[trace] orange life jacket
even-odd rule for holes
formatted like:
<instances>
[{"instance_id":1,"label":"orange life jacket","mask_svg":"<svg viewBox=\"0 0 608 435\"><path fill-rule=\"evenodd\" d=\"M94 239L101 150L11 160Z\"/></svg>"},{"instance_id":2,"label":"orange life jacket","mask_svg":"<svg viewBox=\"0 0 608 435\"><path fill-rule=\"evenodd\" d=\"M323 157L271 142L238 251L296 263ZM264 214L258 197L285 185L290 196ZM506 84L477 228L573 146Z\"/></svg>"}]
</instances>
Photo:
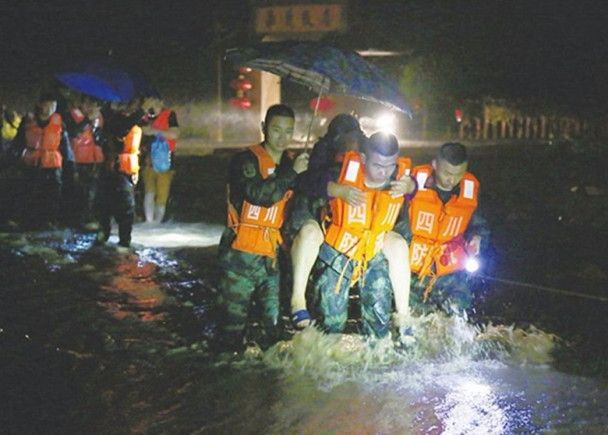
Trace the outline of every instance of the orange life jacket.
<instances>
[{"instance_id":1,"label":"orange life jacket","mask_svg":"<svg viewBox=\"0 0 608 435\"><path fill-rule=\"evenodd\" d=\"M478 204L479 180L472 174L466 171L460 183L460 195L453 195L448 202L444 204L435 190L430 188L425 188L426 181L433 173L432 165L423 165L413 168L413 174L418 184L418 190L409 205L409 213L410 225L413 236L410 246L410 263L411 271L417 273L421 279L428 275L435 276L440 276L464 269L467 257L463 235ZM430 292L431 285L426 293Z\"/></svg>"},{"instance_id":2,"label":"orange life jacket","mask_svg":"<svg viewBox=\"0 0 608 435\"><path fill-rule=\"evenodd\" d=\"M62 127L62 120L61 115L57 113L53 113L50 117L46 126L42 129L36 121L34 115L30 114L28 117L25 132L25 148L22 157L23 162L28 166L37 167L46 169L61 168L63 159L59 150L61 141Z\"/></svg>"},{"instance_id":3,"label":"orange life jacket","mask_svg":"<svg viewBox=\"0 0 608 435\"><path fill-rule=\"evenodd\" d=\"M281 199L270 207L265 207L252 204L244 200L240 215L231 203L228 195L228 226L236 231L236 237L232 245L234 249L254 254L275 258L278 246L282 243L280 229L283 224L286 204L293 194L291 190L285 193ZM262 145L256 144L248 148L257 158L259 170L264 180L274 173L276 165L270 156Z\"/></svg>"},{"instance_id":4,"label":"orange life jacket","mask_svg":"<svg viewBox=\"0 0 608 435\"><path fill-rule=\"evenodd\" d=\"M325 235L325 242L351 259L358 262L360 270L354 275L359 275L365 268L365 264L373 258L383 247L384 237L387 232L392 230L397 219L404 200L404 195L394 196L387 190L379 190L366 187L364 181L365 177L361 154L353 150L345 153L338 183L355 187L363 191L366 196L366 203L358 207L351 206L344 200L340 198L334 198L330 199L331 221ZM399 157L397 164L397 177L408 174L411 168L411 162L409 158ZM359 276L353 276L352 281L356 280Z\"/></svg>"},{"instance_id":5,"label":"orange life jacket","mask_svg":"<svg viewBox=\"0 0 608 435\"><path fill-rule=\"evenodd\" d=\"M139 171L139 151L142 135L142 129L138 125L134 125L129 132L123 139L123 150L118 155L119 170L128 175L136 175Z\"/></svg>"},{"instance_id":6,"label":"orange life jacket","mask_svg":"<svg viewBox=\"0 0 608 435\"><path fill-rule=\"evenodd\" d=\"M155 118L151 124L152 128L165 131L170 129L169 120L170 116L173 111L169 109L163 109ZM176 139L166 139L169 145L170 151L174 153L176 146Z\"/></svg>"},{"instance_id":7,"label":"orange life jacket","mask_svg":"<svg viewBox=\"0 0 608 435\"><path fill-rule=\"evenodd\" d=\"M86 164L99 163L103 161L103 153L101 148L95 141L93 133L93 128L91 124L87 124L81 133L69 140L74 153L75 163L82 164ZM72 117L77 124L83 121L85 117L79 109L75 108L70 111Z\"/></svg>"}]
</instances>

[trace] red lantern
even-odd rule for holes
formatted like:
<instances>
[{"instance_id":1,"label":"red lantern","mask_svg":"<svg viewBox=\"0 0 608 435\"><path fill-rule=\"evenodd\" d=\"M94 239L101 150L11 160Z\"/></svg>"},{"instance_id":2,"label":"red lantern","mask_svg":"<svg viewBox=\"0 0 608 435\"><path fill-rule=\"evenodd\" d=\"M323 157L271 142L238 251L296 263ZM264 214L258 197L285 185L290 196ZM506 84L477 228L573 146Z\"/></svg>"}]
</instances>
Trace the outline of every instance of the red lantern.
<instances>
[{"instance_id":1,"label":"red lantern","mask_svg":"<svg viewBox=\"0 0 608 435\"><path fill-rule=\"evenodd\" d=\"M463 117L463 113L462 109L458 108L456 108L454 112L455 117L456 121L460 123L461 122Z\"/></svg>"},{"instance_id":2,"label":"red lantern","mask_svg":"<svg viewBox=\"0 0 608 435\"><path fill-rule=\"evenodd\" d=\"M317 100L320 100L318 102L318 106L317 110L320 112L323 112L331 110L335 105L335 101L329 97L322 97L319 99L316 97L312 99L311 99L309 103L309 107L314 111L317 106Z\"/></svg>"},{"instance_id":3,"label":"red lantern","mask_svg":"<svg viewBox=\"0 0 608 435\"><path fill-rule=\"evenodd\" d=\"M247 67L240 67L238 70L239 74L247 74L251 72L252 70L251 68Z\"/></svg>"},{"instance_id":4,"label":"red lantern","mask_svg":"<svg viewBox=\"0 0 608 435\"><path fill-rule=\"evenodd\" d=\"M235 107L241 109L248 109L250 108L252 104L250 100L246 97L235 97L230 99L230 104Z\"/></svg>"},{"instance_id":5,"label":"red lantern","mask_svg":"<svg viewBox=\"0 0 608 435\"><path fill-rule=\"evenodd\" d=\"M238 91L248 91L252 89L252 82L242 76L239 76L239 78L235 79L230 82L230 86L234 89Z\"/></svg>"}]
</instances>

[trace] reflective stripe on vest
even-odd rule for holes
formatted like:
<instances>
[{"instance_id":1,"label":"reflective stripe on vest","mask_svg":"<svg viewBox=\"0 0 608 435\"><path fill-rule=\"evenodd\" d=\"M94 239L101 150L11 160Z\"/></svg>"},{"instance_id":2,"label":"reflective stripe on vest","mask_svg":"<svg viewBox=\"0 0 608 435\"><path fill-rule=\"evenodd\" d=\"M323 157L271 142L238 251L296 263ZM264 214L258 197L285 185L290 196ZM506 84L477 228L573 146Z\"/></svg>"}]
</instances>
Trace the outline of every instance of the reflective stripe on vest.
<instances>
[{"instance_id":1,"label":"reflective stripe on vest","mask_svg":"<svg viewBox=\"0 0 608 435\"><path fill-rule=\"evenodd\" d=\"M344 154L344 158L338 183L355 187L363 191L366 196L366 203L358 207L351 206L344 200L340 198L334 198L330 199L331 215L331 222L325 236L326 243L353 260L360 262L370 261L382 248L386 232L391 231L397 219L404 200L403 195L394 196L387 190L380 190L367 188L364 183L365 173L360 153L351 151ZM407 158L398 158L397 177L407 174L411 166L411 160Z\"/></svg>"},{"instance_id":2,"label":"reflective stripe on vest","mask_svg":"<svg viewBox=\"0 0 608 435\"><path fill-rule=\"evenodd\" d=\"M429 165L414 167L413 174L418 183L419 189L409 205L409 214L411 231L413 235L410 245L410 264L412 272L418 273L421 278L429 274L445 275L464 268L467 256L464 246L463 235L467 228L476 208L479 188L479 182L473 174L466 172L460 183L460 192L458 196L453 195L448 202L444 204L434 189L424 187L427 179L433 174L433 168Z\"/></svg>"},{"instance_id":3,"label":"reflective stripe on vest","mask_svg":"<svg viewBox=\"0 0 608 435\"><path fill-rule=\"evenodd\" d=\"M62 164L62 157L59 149L61 141L62 127L62 118L58 113L54 113L50 117L47 125L43 128L40 127L32 115L27 120L25 135L26 146L22 158L24 163L29 166L36 166L47 169L61 168Z\"/></svg>"},{"instance_id":4,"label":"reflective stripe on vest","mask_svg":"<svg viewBox=\"0 0 608 435\"><path fill-rule=\"evenodd\" d=\"M166 131L170 129L169 120L170 116L173 111L168 109L164 109L156 116L151 124L151 127L158 130ZM174 152L176 147L176 139L171 139L165 138L165 139L169 145L171 152Z\"/></svg>"},{"instance_id":5,"label":"reflective stripe on vest","mask_svg":"<svg viewBox=\"0 0 608 435\"><path fill-rule=\"evenodd\" d=\"M134 125L129 132L123 139L123 150L118 156L119 170L128 175L136 175L139 171L139 149L142 136L142 129L138 125Z\"/></svg>"},{"instance_id":6,"label":"reflective stripe on vest","mask_svg":"<svg viewBox=\"0 0 608 435\"><path fill-rule=\"evenodd\" d=\"M277 249L282 240L280 229L283 224L286 205L292 194L292 190L288 190L278 202L269 207L258 206L245 201L243 203L240 216L228 198L228 225L236 231L236 237L232 245L234 249L254 254L276 258ZM247 148L255 155L258 162L258 167L263 180L274 174L276 165L262 145L253 145Z\"/></svg>"}]
</instances>

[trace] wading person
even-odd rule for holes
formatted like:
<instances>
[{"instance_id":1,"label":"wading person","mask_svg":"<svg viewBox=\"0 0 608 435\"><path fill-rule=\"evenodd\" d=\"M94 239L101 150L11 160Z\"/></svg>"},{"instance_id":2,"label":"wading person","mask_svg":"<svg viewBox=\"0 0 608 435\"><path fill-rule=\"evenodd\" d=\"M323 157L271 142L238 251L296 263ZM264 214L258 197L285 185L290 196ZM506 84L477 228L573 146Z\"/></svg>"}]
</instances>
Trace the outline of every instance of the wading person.
<instances>
[{"instance_id":1,"label":"wading person","mask_svg":"<svg viewBox=\"0 0 608 435\"><path fill-rule=\"evenodd\" d=\"M310 315L307 307L305 295L310 273L319 253L324 238L321 215L330 198L342 199L352 206L359 206L365 201L365 193L356 186L336 183L341 167L342 157L345 152L359 150L366 139L355 117L345 114L340 114L333 119L329 125L327 134L316 144L311 155L309 168L300 179L294 200L294 207L287 226L289 232L295 235L291 249L293 280L292 296L291 300L292 322L296 329L300 329L310 324ZM408 264L408 246L404 239L397 233L391 231L386 234L382 247L383 252L388 262L391 282L395 292L395 299L398 323L405 325L409 314L408 298L410 283L410 274ZM391 191L397 195L402 194L411 195L415 190L415 183L409 175L409 167L400 179L390 181Z\"/></svg>"},{"instance_id":2,"label":"wading person","mask_svg":"<svg viewBox=\"0 0 608 435\"><path fill-rule=\"evenodd\" d=\"M17 203L22 182L17 158L11 151L11 143L17 134L21 120L21 116L14 111L9 110L3 105L1 105L0 119L2 123L1 135L0 158L0 228L15 228L16 224L15 220L17 211Z\"/></svg>"},{"instance_id":3,"label":"wading person","mask_svg":"<svg viewBox=\"0 0 608 435\"><path fill-rule=\"evenodd\" d=\"M86 230L97 230L98 226L95 221L95 208L99 174L104 158L102 148L104 144L103 123L100 104L91 98L82 96L72 104L66 122L71 148L73 152L75 161L75 171L73 191L72 205L79 225L83 225Z\"/></svg>"},{"instance_id":4,"label":"wading person","mask_svg":"<svg viewBox=\"0 0 608 435\"><path fill-rule=\"evenodd\" d=\"M488 239L489 233L486 222L477 211L479 188L480 184L476 177L468 171L468 158L466 148L461 143L446 143L440 149L431 165L423 165L415 167L412 172L418 183L418 190L410 202L408 216L396 226L400 232L410 243L410 264L413 275L412 299L416 306L425 301L432 306L438 306L449 312L454 310L461 311L470 307L473 298L467 283L467 274L465 270L467 261L478 256L483 241Z\"/></svg>"},{"instance_id":5,"label":"wading person","mask_svg":"<svg viewBox=\"0 0 608 435\"><path fill-rule=\"evenodd\" d=\"M173 110L163 107L163 102L158 98L146 98L142 106L145 112L144 119L145 123L143 127L144 139L143 170L143 178L145 194L144 199L144 211L146 223L161 223L165 215L172 180L175 174L173 158L179 133L179 127L176 114Z\"/></svg>"},{"instance_id":6,"label":"wading person","mask_svg":"<svg viewBox=\"0 0 608 435\"><path fill-rule=\"evenodd\" d=\"M387 233L391 232L399 216L404 200L404 192L396 193L391 189L391 181L402 179L412 164L409 159L399 157L398 143L395 136L377 132L364 142L362 153L352 151L345 153L338 181L338 185L352 187L362 194L362 198L350 202L339 197L330 198L330 220L313 271L315 295L318 299L318 306L322 328L329 332L343 332L348 316L349 289L355 285L359 285L363 333L381 338L388 335L392 308L393 289L397 308L406 317L408 313L409 288L392 288L388 263L382 249L385 242ZM411 333L399 324L402 334Z\"/></svg>"},{"instance_id":7,"label":"wading person","mask_svg":"<svg viewBox=\"0 0 608 435\"><path fill-rule=\"evenodd\" d=\"M286 204L290 198L297 175L307 169L309 155L303 154L294 159L286 151L292 140L295 116L292 109L284 105L274 105L268 109L262 127L264 138L263 143L250 146L244 151L234 156L229 166L228 193L228 228L223 232L219 250L219 261L222 272L219 285L219 303L223 315L219 339L220 346L226 349L237 350L242 348L250 304L254 296L262 314L262 323L266 336L264 345L270 344L277 339L279 331L279 274L277 257L281 238L280 229L283 223Z\"/></svg>"},{"instance_id":8,"label":"wading person","mask_svg":"<svg viewBox=\"0 0 608 435\"><path fill-rule=\"evenodd\" d=\"M15 149L13 153L21 154L25 192L22 205L22 217L23 221L34 225L42 223L51 227L58 223L60 202L62 190L62 176L63 168L73 164L73 157L61 115L56 112L57 106L57 98L51 94L45 93L40 96L34 113L27 113L11 146Z\"/></svg>"},{"instance_id":9,"label":"wading person","mask_svg":"<svg viewBox=\"0 0 608 435\"><path fill-rule=\"evenodd\" d=\"M15 111L7 109L5 105L2 105L0 112L1 132L0 141L1 145L0 148L0 152L4 153L9 147L12 141L16 135L22 119L20 115Z\"/></svg>"},{"instance_id":10,"label":"wading person","mask_svg":"<svg viewBox=\"0 0 608 435\"><path fill-rule=\"evenodd\" d=\"M138 124L141 120L143 114L134 100L129 104L123 104L108 114L104 130L107 139L104 151L104 162L99 180L98 200L99 226L96 242L98 244L104 244L110 236L112 217L117 221L119 234L119 247L129 248L131 241L131 235L135 213L135 200L134 187L138 180L139 164L139 149L142 136L142 129Z\"/></svg>"}]
</instances>

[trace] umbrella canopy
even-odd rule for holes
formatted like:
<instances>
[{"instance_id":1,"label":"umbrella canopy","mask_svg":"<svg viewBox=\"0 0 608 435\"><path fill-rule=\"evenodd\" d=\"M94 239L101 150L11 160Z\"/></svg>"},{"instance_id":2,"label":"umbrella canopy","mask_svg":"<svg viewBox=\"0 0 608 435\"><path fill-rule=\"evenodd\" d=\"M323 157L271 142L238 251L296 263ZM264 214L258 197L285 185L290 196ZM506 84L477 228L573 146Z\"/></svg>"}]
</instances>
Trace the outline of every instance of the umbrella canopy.
<instances>
[{"instance_id":1,"label":"umbrella canopy","mask_svg":"<svg viewBox=\"0 0 608 435\"><path fill-rule=\"evenodd\" d=\"M159 96L158 92L152 88L146 80L140 75L126 70L114 65L101 63L91 63L70 71L57 73L55 76L60 82L69 88L74 90L100 99L106 101L128 101L137 96Z\"/></svg>"},{"instance_id":2,"label":"umbrella canopy","mask_svg":"<svg viewBox=\"0 0 608 435\"><path fill-rule=\"evenodd\" d=\"M382 70L364 59L355 52L317 43L286 41L288 42L265 43L250 47L230 49L226 53L226 59L233 64L266 71L303 85L319 93L324 93L347 95L380 103L391 108L405 113L411 116L411 110L394 82L386 77Z\"/></svg>"}]
</instances>

